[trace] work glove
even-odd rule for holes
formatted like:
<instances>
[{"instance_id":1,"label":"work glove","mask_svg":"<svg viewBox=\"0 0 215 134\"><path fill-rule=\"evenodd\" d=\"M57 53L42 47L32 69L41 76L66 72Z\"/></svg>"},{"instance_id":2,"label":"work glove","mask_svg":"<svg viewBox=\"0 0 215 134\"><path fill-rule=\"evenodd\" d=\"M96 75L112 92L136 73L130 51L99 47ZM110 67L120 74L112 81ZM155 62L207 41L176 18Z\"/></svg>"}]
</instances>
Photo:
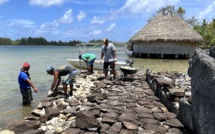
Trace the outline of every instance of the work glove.
<instances>
[{"instance_id":1,"label":"work glove","mask_svg":"<svg viewBox=\"0 0 215 134\"><path fill-rule=\"evenodd\" d=\"M118 61L117 60L117 58L114 58L114 62Z\"/></svg>"}]
</instances>

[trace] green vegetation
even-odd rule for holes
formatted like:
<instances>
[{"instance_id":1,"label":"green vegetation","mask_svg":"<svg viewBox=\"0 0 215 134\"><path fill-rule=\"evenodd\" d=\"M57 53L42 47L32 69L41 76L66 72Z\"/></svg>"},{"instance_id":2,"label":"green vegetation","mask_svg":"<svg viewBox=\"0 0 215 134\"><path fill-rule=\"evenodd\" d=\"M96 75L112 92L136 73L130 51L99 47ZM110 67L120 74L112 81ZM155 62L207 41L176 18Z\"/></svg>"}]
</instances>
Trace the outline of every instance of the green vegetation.
<instances>
[{"instance_id":1,"label":"green vegetation","mask_svg":"<svg viewBox=\"0 0 215 134\"><path fill-rule=\"evenodd\" d=\"M67 42L59 41L50 41L50 42L45 39L46 38L40 37L33 38L31 37L18 39L14 41L10 40L12 39L6 38L1 38L0 36L0 45L49 45L64 46L75 46L77 44L81 43L81 41L75 40Z\"/></svg>"},{"instance_id":2,"label":"green vegetation","mask_svg":"<svg viewBox=\"0 0 215 134\"><path fill-rule=\"evenodd\" d=\"M203 20L202 24L199 24L194 26L194 30L195 30L204 38L204 42L197 44L200 46L198 47L205 48L209 48L215 45L215 19L214 19L210 22L206 22L206 20Z\"/></svg>"}]
</instances>

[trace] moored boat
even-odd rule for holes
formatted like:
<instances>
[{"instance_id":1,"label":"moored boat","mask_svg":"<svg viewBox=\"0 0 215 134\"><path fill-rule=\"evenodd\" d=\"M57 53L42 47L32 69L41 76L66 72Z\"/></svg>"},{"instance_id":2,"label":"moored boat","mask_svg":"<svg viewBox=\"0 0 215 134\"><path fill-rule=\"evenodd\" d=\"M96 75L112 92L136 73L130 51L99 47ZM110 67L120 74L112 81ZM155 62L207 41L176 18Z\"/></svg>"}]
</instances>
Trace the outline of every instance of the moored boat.
<instances>
[{"instance_id":1,"label":"moored boat","mask_svg":"<svg viewBox=\"0 0 215 134\"><path fill-rule=\"evenodd\" d=\"M73 66L78 69L81 68L82 69L86 69L86 67L87 67L85 62L82 60L81 61L78 59L67 59L68 62ZM100 60L95 60L94 64L92 65L94 65L94 69L97 70L102 70L103 68L103 60L101 63ZM120 70L120 67L127 64L126 63L126 62L121 61L117 61L116 63L115 61L115 68L116 70Z\"/></svg>"}]
</instances>

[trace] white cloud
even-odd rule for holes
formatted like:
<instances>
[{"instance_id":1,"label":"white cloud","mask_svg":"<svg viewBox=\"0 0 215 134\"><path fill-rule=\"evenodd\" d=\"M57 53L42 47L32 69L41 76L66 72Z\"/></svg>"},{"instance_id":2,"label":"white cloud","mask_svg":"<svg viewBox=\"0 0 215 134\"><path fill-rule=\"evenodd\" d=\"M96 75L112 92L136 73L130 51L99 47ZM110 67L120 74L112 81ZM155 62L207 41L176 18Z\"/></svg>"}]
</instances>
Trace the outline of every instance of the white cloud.
<instances>
[{"instance_id":1,"label":"white cloud","mask_svg":"<svg viewBox=\"0 0 215 134\"><path fill-rule=\"evenodd\" d=\"M29 20L19 19L15 19L17 20L13 20L10 24L9 22L9 26L18 26L21 27L19 26L24 27L34 27L34 22L33 22Z\"/></svg>"},{"instance_id":2,"label":"white cloud","mask_svg":"<svg viewBox=\"0 0 215 134\"><path fill-rule=\"evenodd\" d=\"M94 35L93 36L102 34L102 31L100 30L95 30L91 32L90 35Z\"/></svg>"},{"instance_id":3,"label":"white cloud","mask_svg":"<svg viewBox=\"0 0 215 134\"><path fill-rule=\"evenodd\" d=\"M159 8L164 7L168 5L174 5L180 2L180 0L143 0L145 1L141 0L126 0L126 1L122 7L118 10L117 9L116 13L124 13L129 15L134 14L135 14L152 13L159 9Z\"/></svg>"},{"instance_id":4,"label":"white cloud","mask_svg":"<svg viewBox=\"0 0 215 134\"><path fill-rule=\"evenodd\" d=\"M215 2L212 3L212 4L208 6L205 10L200 12L198 18L199 19L205 19L206 15L210 15L208 14L212 15L211 14L214 13L215 7ZM215 14L213 14L213 15L214 15Z\"/></svg>"},{"instance_id":5,"label":"white cloud","mask_svg":"<svg viewBox=\"0 0 215 134\"><path fill-rule=\"evenodd\" d=\"M92 20L91 19L91 24L102 24L106 21L100 17L94 16Z\"/></svg>"},{"instance_id":6,"label":"white cloud","mask_svg":"<svg viewBox=\"0 0 215 134\"><path fill-rule=\"evenodd\" d=\"M66 12L59 20L60 22L65 23L72 23L73 20L72 15L72 10L70 9L67 11Z\"/></svg>"},{"instance_id":7,"label":"white cloud","mask_svg":"<svg viewBox=\"0 0 215 134\"><path fill-rule=\"evenodd\" d=\"M41 30L45 30L56 29L59 25L60 24L56 21L52 22L50 22L42 24L40 27Z\"/></svg>"},{"instance_id":8,"label":"white cloud","mask_svg":"<svg viewBox=\"0 0 215 134\"><path fill-rule=\"evenodd\" d=\"M39 29L35 31L35 35L39 35L43 33L44 35L44 33L48 33L56 35L56 34L60 32L57 30L57 29L59 25L58 21L52 21L54 22L50 22L42 24Z\"/></svg>"},{"instance_id":9,"label":"white cloud","mask_svg":"<svg viewBox=\"0 0 215 134\"><path fill-rule=\"evenodd\" d=\"M9 1L10 0L0 0L0 5L1 5Z\"/></svg>"},{"instance_id":10,"label":"white cloud","mask_svg":"<svg viewBox=\"0 0 215 134\"><path fill-rule=\"evenodd\" d=\"M86 17L86 14L82 11L81 10L77 16L79 22L80 21Z\"/></svg>"},{"instance_id":11,"label":"white cloud","mask_svg":"<svg viewBox=\"0 0 215 134\"><path fill-rule=\"evenodd\" d=\"M108 26L107 32L110 32L115 26L116 28L116 24L114 23L110 25L109 24L109 28Z\"/></svg>"},{"instance_id":12,"label":"white cloud","mask_svg":"<svg viewBox=\"0 0 215 134\"><path fill-rule=\"evenodd\" d=\"M33 5L37 5L47 7L54 5L60 5L64 3L66 1L64 0L30 0L30 4Z\"/></svg>"}]
</instances>

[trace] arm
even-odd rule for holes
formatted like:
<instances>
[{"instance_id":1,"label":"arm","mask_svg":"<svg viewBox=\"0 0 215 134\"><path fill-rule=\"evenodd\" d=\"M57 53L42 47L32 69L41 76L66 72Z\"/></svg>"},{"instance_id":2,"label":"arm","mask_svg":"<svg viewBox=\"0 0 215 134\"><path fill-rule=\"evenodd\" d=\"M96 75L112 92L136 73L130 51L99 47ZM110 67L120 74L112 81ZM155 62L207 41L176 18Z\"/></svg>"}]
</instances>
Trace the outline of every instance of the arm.
<instances>
[{"instance_id":1,"label":"arm","mask_svg":"<svg viewBox=\"0 0 215 134\"><path fill-rule=\"evenodd\" d=\"M57 82L57 86L56 84L55 88L56 90L59 86L61 81L61 77L59 77Z\"/></svg>"},{"instance_id":2,"label":"arm","mask_svg":"<svg viewBox=\"0 0 215 134\"><path fill-rule=\"evenodd\" d=\"M100 59L102 60L104 55L103 50L101 53Z\"/></svg>"},{"instance_id":3,"label":"arm","mask_svg":"<svg viewBox=\"0 0 215 134\"><path fill-rule=\"evenodd\" d=\"M34 90L35 94L36 92L37 94L38 90L35 86L31 81L30 79L25 80L27 81Z\"/></svg>"},{"instance_id":4,"label":"arm","mask_svg":"<svg viewBox=\"0 0 215 134\"><path fill-rule=\"evenodd\" d=\"M57 84L58 82L59 84L59 82L58 78L59 80L58 76L58 72L56 71L54 71L54 79L52 83L52 85L50 89L50 90L54 90Z\"/></svg>"},{"instance_id":5,"label":"arm","mask_svg":"<svg viewBox=\"0 0 215 134\"><path fill-rule=\"evenodd\" d=\"M116 50L114 50L114 58L116 58Z\"/></svg>"}]
</instances>

